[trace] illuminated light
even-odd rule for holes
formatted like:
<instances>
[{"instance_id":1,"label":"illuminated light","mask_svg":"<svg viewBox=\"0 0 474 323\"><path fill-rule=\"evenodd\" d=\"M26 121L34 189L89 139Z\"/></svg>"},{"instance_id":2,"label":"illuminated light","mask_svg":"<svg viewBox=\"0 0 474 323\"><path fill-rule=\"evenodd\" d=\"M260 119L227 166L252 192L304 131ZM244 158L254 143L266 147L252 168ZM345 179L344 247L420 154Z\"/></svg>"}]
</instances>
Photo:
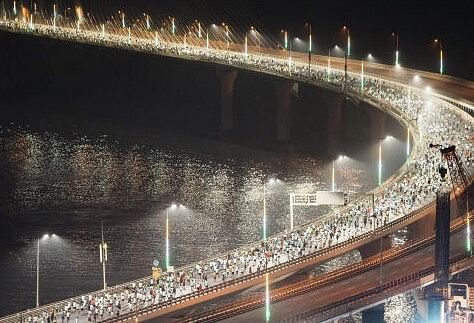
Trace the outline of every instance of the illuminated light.
<instances>
[{"instance_id":1,"label":"illuminated light","mask_svg":"<svg viewBox=\"0 0 474 323\"><path fill-rule=\"evenodd\" d=\"M351 46L350 37L348 34L347 47L347 55L349 58L351 51Z\"/></svg>"},{"instance_id":2,"label":"illuminated light","mask_svg":"<svg viewBox=\"0 0 474 323\"><path fill-rule=\"evenodd\" d=\"M335 189L335 162L333 159L332 168L332 177L331 175L332 179L331 177L332 181L332 190L334 193Z\"/></svg>"},{"instance_id":3,"label":"illuminated light","mask_svg":"<svg viewBox=\"0 0 474 323\"><path fill-rule=\"evenodd\" d=\"M155 46L158 46L158 33L159 32L155 31Z\"/></svg>"},{"instance_id":4,"label":"illuminated light","mask_svg":"<svg viewBox=\"0 0 474 323\"><path fill-rule=\"evenodd\" d=\"M440 74L443 74L443 51L441 48L440 53Z\"/></svg>"},{"instance_id":5,"label":"illuminated light","mask_svg":"<svg viewBox=\"0 0 474 323\"><path fill-rule=\"evenodd\" d=\"M309 51L311 54L312 48L312 36L310 33L309 38Z\"/></svg>"},{"instance_id":6,"label":"illuminated light","mask_svg":"<svg viewBox=\"0 0 474 323\"><path fill-rule=\"evenodd\" d=\"M13 1L13 13L16 17L17 13L16 1Z\"/></svg>"},{"instance_id":7,"label":"illuminated light","mask_svg":"<svg viewBox=\"0 0 474 323\"><path fill-rule=\"evenodd\" d=\"M419 75L415 74L413 78L413 81L418 82L420 81L420 79Z\"/></svg>"},{"instance_id":8,"label":"illuminated light","mask_svg":"<svg viewBox=\"0 0 474 323\"><path fill-rule=\"evenodd\" d=\"M395 65L398 66L399 64L399 52L400 51L396 50L395 55Z\"/></svg>"},{"instance_id":9,"label":"illuminated light","mask_svg":"<svg viewBox=\"0 0 474 323\"><path fill-rule=\"evenodd\" d=\"M364 63L362 60L361 65L361 92L363 95L364 89Z\"/></svg>"},{"instance_id":10,"label":"illuminated light","mask_svg":"<svg viewBox=\"0 0 474 323\"><path fill-rule=\"evenodd\" d=\"M166 211L166 224L165 243L166 248L165 255L165 261L166 269L168 272L170 267L170 263L169 259L170 257L169 246L169 219L168 208Z\"/></svg>"},{"instance_id":11,"label":"illuminated light","mask_svg":"<svg viewBox=\"0 0 474 323\"><path fill-rule=\"evenodd\" d=\"M202 38L202 31L200 22L198 22L198 37L201 38Z\"/></svg>"},{"instance_id":12,"label":"illuminated light","mask_svg":"<svg viewBox=\"0 0 474 323\"><path fill-rule=\"evenodd\" d=\"M105 38L105 25L103 24L101 25L102 33L102 37Z\"/></svg>"},{"instance_id":13,"label":"illuminated light","mask_svg":"<svg viewBox=\"0 0 474 323\"><path fill-rule=\"evenodd\" d=\"M128 43L131 44L131 27L128 27Z\"/></svg>"},{"instance_id":14,"label":"illuminated light","mask_svg":"<svg viewBox=\"0 0 474 323\"><path fill-rule=\"evenodd\" d=\"M432 90L430 86L426 86L425 88L425 92L429 92L427 93L432 92Z\"/></svg>"},{"instance_id":15,"label":"illuminated light","mask_svg":"<svg viewBox=\"0 0 474 323\"><path fill-rule=\"evenodd\" d=\"M244 51L245 59L249 58L248 57L248 38L246 34L244 42Z\"/></svg>"},{"instance_id":16,"label":"illuminated light","mask_svg":"<svg viewBox=\"0 0 474 323\"><path fill-rule=\"evenodd\" d=\"M265 321L269 323L271 315L270 310L270 302L269 283L269 275L267 272L265 275Z\"/></svg>"},{"instance_id":17,"label":"illuminated light","mask_svg":"<svg viewBox=\"0 0 474 323\"><path fill-rule=\"evenodd\" d=\"M122 21L122 28L126 28L125 23L125 14L123 13L121 13Z\"/></svg>"},{"instance_id":18,"label":"illuminated light","mask_svg":"<svg viewBox=\"0 0 474 323\"><path fill-rule=\"evenodd\" d=\"M151 27L150 22L149 15L146 15L146 24L148 31Z\"/></svg>"},{"instance_id":19,"label":"illuminated light","mask_svg":"<svg viewBox=\"0 0 474 323\"><path fill-rule=\"evenodd\" d=\"M331 61L330 50L329 48L328 55L327 70L327 76L328 82L330 81L331 65Z\"/></svg>"},{"instance_id":20,"label":"illuminated light","mask_svg":"<svg viewBox=\"0 0 474 323\"><path fill-rule=\"evenodd\" d=\"M209 50L209 34L210 33L206 32L206 49Z\"/></svg>"},{"instance_id":21,"label":"illuminated light","mask_svg":"<svg viewBox=\"0 0 474 323\"><path fill-rule=\"evenodd\" d=\"M265 184L264 182L263 189L263 240L266 241L267 237L267 230L266 207L266 195Z\"/></svg>"},{"instance_id":22,"label":"illuminated light","mask_svg":"<svg viewBox=\"0 0 474 323\"><path fill-rule=\"evenodd\" d=\"M286 30L284 33L284 43L285 49L288 49L288 34Z\"/></svg>"},{"instance_id":23,"label":"illuminated light","mask_svg":"<svg viewBox=\"0 0 474 323\"><path fill-rule=\"evenodd\" d=\"M53 30L56 30L56 21L57 15L56 6L57 5L53 4Z\"/></svg>"},{"instance_id":24,"label":"illuminated light","mask_svg":"<svg viewBox=\"0 0 474 323\"><path fill-rule=\"evenodd\" d=\"M172 17L172 34L175 35L176 27L175 23L175 19L176 18Z\"/></svg>"}]
</instances>

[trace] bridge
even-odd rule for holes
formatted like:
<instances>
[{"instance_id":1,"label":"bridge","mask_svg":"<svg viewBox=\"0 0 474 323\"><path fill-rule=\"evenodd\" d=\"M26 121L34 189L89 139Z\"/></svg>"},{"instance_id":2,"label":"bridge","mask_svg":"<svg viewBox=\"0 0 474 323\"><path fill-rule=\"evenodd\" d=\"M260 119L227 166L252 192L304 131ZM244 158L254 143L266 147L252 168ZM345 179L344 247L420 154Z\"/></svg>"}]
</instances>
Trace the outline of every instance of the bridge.
<instances>
[{"instance_id":1,"label":"bridge","mask_svg":"<svg viewBox=\"0 0 474 323\"><path fill-rule=\"evenodd\" d=\"M434 277L433 272L434 234L423 238L416 239L404 245L386 250L381 254L374 255L358 263L341 268L331 272L303 280L293 284L275 289L271 293L270 297L272 304L272 318L277 321L288 321L309 320L319 322L335 319L359 312L388 298L432 282ZM218 321L241 322L260 322L264 316L265 297L263 291L222 306L193 306L160 316L160 319L170 322L209 322ZM462 230L465 226L463 219L459 218L452 223L451 232L453 236L451 251L453 265L451 274L457 273L472 266L474 259L466 255ZM383 283L380 282L381 266L383 264ZM207 310L199 309L211 307Z\"/></svg>"},{"instance_id":2,"label":"bridge","mask_svg":"<svg viewBox=\"0 0 474 323\"><path fill-rule=\"evenodd\" d=\"M69 311L83 323L97 310L97 321L145 320L164 315L272 280L335 258L357 248L368 262L382 240L388 253L396 254L388 242L387 235L407 226L411 236L430 236L434 221L434 194L439 186L439 179L431 179L431 174L441 161L439 153L428 149L428 143L437 142L456 145L463 161L473 171L472 140L474 83L450 77L379 64L367 63L361 71L362 62L350 59L347 63L347 76L344 71L345 61L332 57L330 66L326 61L326 57L314 55L311 67L303 54L296 54L288 59L286 52L274 49L255 48L234 44L224 47L220 41L208 41L204 45L200 40L180 42L174 37L156 39L149 33L111 30L107 32L97 26L82 29L53 24L48 20L31 21L4 16L0 23L0 29L11 32L135 51L193 61L203 62L226 68L220 70L222 93L222 130L232 129L232 103L228 100L238 70L246 70L270 75L280 80L282 102L288 98L293 82L302 82L323 88L335 94L333 107L332 128L337 130L342 98L348 97L357 102L364 102L395 117L409 129L413 143L413 149L404 166L373 192L374 203L368 198L360 198L309 223L253 244L175 270L154 281L151 276L4 317L0 322L44 321L51 312ZM278 140L289 140L288 124L283 120L288 119L289 105L281 104L278 108ZM400 284L413 288L410 282L430 274L430 266L428 261L409 279L403 278ZM348 305L348 300L337 300L332 304L321 304L328 311ZM463 269L471 266L471 259L454 259L454 267ZM430 83L431 90L415 83L416 76ZM357 297L362 300L374 294L371 286L366 286L363 296ZM109 302L114 304L112 313L107 312ZM431 246L424 244L421 252L426 252ZM388 285L383 290L388 290L394 286ZM311 312L308 317L320 314Z\"/></svg>"}]
</instances>

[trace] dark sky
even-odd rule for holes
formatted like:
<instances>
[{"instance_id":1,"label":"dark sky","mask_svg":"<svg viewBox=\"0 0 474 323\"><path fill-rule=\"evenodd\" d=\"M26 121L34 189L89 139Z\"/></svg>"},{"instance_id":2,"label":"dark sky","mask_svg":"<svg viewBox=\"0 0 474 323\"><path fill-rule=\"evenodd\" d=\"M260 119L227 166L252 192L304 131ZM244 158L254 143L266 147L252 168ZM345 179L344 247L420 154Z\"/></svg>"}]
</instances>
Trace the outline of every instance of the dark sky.
<instances>
[{"instance_id":1,"label":"dark sky","mask_svg":"<svg viewBox=\"0 0 474 323\"><path fill-rule=\"evenodd\" d=\"M381 61L392 61L394 42L390 32L395 31L399 32L400 50L400 60L402 65L433 71L437 71L439 53L431 41L436 37L442 38L445 51L445 65L446 73L474 80L474 0L453 1L439 0L426 1L408 0L399 1L391 0L369 0L363 1L319 0L268 1L231 0L82 0L82 4L87 9L94 12L104 12L123 9L128 13L138 15L143 12L147 12L153 17L164 17L174 15L179 19L199 19L203 21L213 22L225 21L240 27L242 31L252 25L276 36L282 28L287 29L295 36L306 37L303 28L305 22L311 22L316 43L315 50L320 53L326 54L328 46L338 43L343 46L343 39L340 32L342 25L346 24L350 26L353 57L358 58L371 53ZM72 1L62 3L78 3Z\"/></svg>"}]
</instances>

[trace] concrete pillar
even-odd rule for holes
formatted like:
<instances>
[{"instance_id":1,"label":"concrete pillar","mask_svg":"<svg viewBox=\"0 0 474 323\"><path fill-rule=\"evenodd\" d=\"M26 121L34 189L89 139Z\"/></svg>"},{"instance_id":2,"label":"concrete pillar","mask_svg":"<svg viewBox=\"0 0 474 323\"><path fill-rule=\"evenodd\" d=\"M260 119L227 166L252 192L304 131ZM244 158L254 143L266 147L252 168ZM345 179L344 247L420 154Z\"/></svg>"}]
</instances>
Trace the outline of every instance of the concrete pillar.
<instances>
[{"instance_id":1,"label":"concrete pillar","mask_svg":"<svg viewBox=\"0 0 474 323\"><path fill-rule=\"evenodd\" d=\"M342 153L342 138L343 126L342 107L345 97L340 94L332 94L326 96L327 118L327 151L329 156L333 158Z\"/></svg>"},{"instance_id":2,"label":"concrete pillar","mask_svg":"<svg viewBox=\"0 0 474 323\"><path fill-rule=\"evenodd\" d=\"M290 142L291 138L291 118L290 114L291 110L291 91L294 83L290 81L286 80L275 80L276 94L276 136L277 141L286 143Z\"/></svg>"},{"instance_id":3,"label":"concrete pillar","mask_svg":"<svg viewBox=\"0 0 474 323\"><path fill-rule=\"evenodd\" d=\"M238 74L236 70L232 70L221 68L217 68L217 74L220 81L221 103L221 119L220 128L222 132L229 132L233 130L233 123L234 117L233 104L234 84Z\"/></svg>"},{"instance_id":4,"label":"concrete pillar","mask_svg":"<svg viewBox=\"0 0 474 323\"><path fill-rule=\"evenodd\" d=\"M362 322L365 323L383 323L384 321L384 304L380 304L378 305L373 307L365 310L362 312Z\"/></svg>"}]
</instances>

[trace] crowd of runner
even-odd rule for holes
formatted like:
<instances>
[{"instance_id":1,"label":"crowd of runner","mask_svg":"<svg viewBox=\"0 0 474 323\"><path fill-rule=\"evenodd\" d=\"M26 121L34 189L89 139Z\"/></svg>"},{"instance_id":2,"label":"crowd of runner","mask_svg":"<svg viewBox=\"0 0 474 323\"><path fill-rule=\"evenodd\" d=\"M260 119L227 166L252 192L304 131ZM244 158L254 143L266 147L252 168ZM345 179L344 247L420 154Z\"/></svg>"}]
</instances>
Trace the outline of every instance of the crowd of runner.
<instances>
[{"instance_id":1,"label":"crowd of runner","mask_svg":"<svg viewBox=\"0 0 474 323\"><path fill-rule=\"evenodd\" d=\"M411 212L432 201L440 185L437 169L442 162L440 151L428 148L429 143L456 145L457 151L469 173L474 172L474 146L470 139L473 133L473 124L451 106L417 91L411 91L385 81L366 78L363 91L364 95L383 104L387 104L399 112L406 119L416 123L418 132L418 150L411 163L411 168L395 181L384 187L375 195L373 208L371 198L364 199L341 209L336 209L333 215L297 229L224 255L164 274L157 281L149 278L125 286L78 297L59 306L47 306L35 312L23 312L17 319L23 322L95 322L152 305L163 303L196 292L200 292L213 286L231 281L324 249L371 231ZM338 70L328 70L316 66L309 74L307 65L269 57L201 48L165 43L156 43L151 40L132 39L111 35L102 37L98 31L81 32L58 28L54 32L51 26L42 27L38 25L34 31L43 34L52 34L56 37L82 41L95 42L112 46L126 46L139 50L186 56L193 59L206 60L268 71L279 74L290 74L294 77L320 83L329 83L339 86L345 86L348 91L359 93L361 86L360 78L352 73L344 83L344 74ZM30 30L27 26L17 22L1 21L0 26L11 29L16 28Z\"/></svg>"}]
</instances>

